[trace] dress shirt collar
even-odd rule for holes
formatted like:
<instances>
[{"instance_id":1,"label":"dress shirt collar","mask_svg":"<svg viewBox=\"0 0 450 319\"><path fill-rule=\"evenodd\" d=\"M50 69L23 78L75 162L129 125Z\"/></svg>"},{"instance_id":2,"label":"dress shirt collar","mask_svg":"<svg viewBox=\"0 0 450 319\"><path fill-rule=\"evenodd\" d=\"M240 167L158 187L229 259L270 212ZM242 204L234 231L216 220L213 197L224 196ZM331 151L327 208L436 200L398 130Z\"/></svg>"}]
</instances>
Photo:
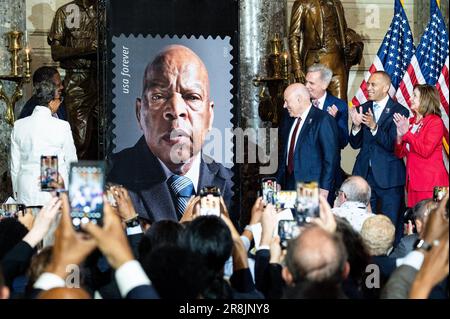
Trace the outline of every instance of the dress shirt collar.
<instances>
[{"instance_id":1,"label":"dress shirt collar","mask_svg":"<svg viewBox=\"0 0 450 319\"><path fill-rule=\"evenodd\" d=\"M380 108L380 113L383 109L384 110L385 107L388 102L389 98L389 95L385 95L387 96L382 99L383 100L377 101L373 101L373 103L377 103L378 104Z\"/></svg>"},{"instance_id":2,"label":"dress shirt collar","mask_svg":"<svg viewBox=\"0 0 450 319\"><path fill-rule=\"evenodd\" d=\"M36 113L42 114L50 116L52 116L51 110L48 107L44 106L37 105L33 111L33 114Z\"/></svg>"},{"instance_id":3,"label":"dress shirt collar","mask_svg":"<svg viewBox=\"0 0 450 319\"><path fill-rule=\"evenodd\" d=\"M200 153L195 156L191 167L187 173L184 176L189 178L192 182L196 193L197 195L197 188L199 180L200 172L201 157L201 153ZM158 160L160 163L166 176L166 181L173 175L175 174L158 158Z\"/></svg>"},{"instance_id":4,"label":"dress shirt collar","mask_svg":"<svg viewBox=\"0 0 450 319\"><path fill-rule=\"evenodd\" d=\"M327 96L327 92L325 90L325 92L322 97L321 97L318 99L317 99L319 103L319 109L323 110L324 109L325 101Z\"/></svg>"}]
</instances>

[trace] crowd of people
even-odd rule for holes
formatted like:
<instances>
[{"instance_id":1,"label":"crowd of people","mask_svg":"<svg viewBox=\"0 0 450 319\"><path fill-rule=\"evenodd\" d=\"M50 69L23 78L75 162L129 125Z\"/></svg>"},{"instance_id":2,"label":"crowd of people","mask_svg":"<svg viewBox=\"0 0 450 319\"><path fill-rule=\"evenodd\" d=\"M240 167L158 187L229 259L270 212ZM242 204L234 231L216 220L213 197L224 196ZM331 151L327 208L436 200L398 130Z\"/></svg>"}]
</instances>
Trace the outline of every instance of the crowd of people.
<instances>
[{"instance_id":1,"label":"crowd of people","mask_svg":"<svg viewBox=\"0 0 450 319\"><path fill-rule=\"evenodd\" d=\"M208 71L200 58L188 47L171 44L149 62L144 74L142 96L136 99L136 117L143 134L134 146L114 155L107 178L110 183L103 204L102 223L82 223L80 232L73 227L66 187L69 180L68 163L78 161L70 125L56 115L61 104L61 84L55 73L35 84L36 105L31 114L16 122L11 137L11 172L15 200L29 206L43 205L38 214L19 213L12 217L0 217L0 298L83 298L218 299L346 298L355 299L402 298L448 298L448 259L449 249L448 194L438 200L433 195L434 186L448 187L448 174L443 164L442 151L443 122L439 115L439 100L434 87L423 85L415 87L411 110L415 115L408 121L408 110L389 97L390 77L385 72L375 71L367 81L369 102L350 110L352 127L347 129L348 111L343 102L326 91L333 73L322 65L311 65L306 75L306 85L296 83L287 87L284 93L284 106L289 113L280 129L283 145L276 179L283 190L294 190L298 182L316 181L319 188L319 215L299 224L298 232L282 246L278 234L280 216L288 216L258 197L250 212L242 212L232 205L232 175L230 170L202 154L201 150L214 119L214 102L210 96ZM51 154L58 155L58 173L54 183L55 192L43 192L39 187L39 157ZM201 215L199 193L206 185L220 189L220 215ZM348 144L360 150L351 176L345 176L340 166L341 150ZM241 224L238 217L243 214L250 216L248 225Z\"/></svg>"}]
</instances>

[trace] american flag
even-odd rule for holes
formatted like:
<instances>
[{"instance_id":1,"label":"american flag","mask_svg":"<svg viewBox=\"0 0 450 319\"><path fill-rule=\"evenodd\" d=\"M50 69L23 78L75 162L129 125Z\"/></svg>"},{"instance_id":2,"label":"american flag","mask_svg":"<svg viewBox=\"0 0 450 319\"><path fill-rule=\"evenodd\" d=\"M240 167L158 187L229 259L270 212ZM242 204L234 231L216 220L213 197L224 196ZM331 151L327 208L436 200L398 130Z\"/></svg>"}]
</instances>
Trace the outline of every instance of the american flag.
<instances>
[{"instance_id":1,"label":"american flag","mask_svg":"<svg viewBox=\"0 0 450 319\"><path fill-rule=\"evenodd\" d=\"M392 84L389 92L390 96L394 96L400 82L410 62L415 50L412 34L407 17L402 4L401 0L395 0L394 15L393 19L375 58L375 59L368 72L366 72L365 77L352 101L353 106L357 106L367 101L367 81L372 73L384 70L391 76Z\"/></svg>"},{"instance_id":2,"label":"american flag","mask_svg":"<svg viewBox=\"0 0 450 319\"><path fill-rule=\"evenodd\" d=\"M431 0L430 19L421 38L420 42L400 85L396 95L397 101L405 106L409 108L410 104L410 98L415 84L425 84L436 85L439 91L441 98L441 108L446 129L444 140L444 158L447 170L448 171L448 101L448 65L449 43L447 29L441 12L435 0Z\"/></svg>"}]
</instances>

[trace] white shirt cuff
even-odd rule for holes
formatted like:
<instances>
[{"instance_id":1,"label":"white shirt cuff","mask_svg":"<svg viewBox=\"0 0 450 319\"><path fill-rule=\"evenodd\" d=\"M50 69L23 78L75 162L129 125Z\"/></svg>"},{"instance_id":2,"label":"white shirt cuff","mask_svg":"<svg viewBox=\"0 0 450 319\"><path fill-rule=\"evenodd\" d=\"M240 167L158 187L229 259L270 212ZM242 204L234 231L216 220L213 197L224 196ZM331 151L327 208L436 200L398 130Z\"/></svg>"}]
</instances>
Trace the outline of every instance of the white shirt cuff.
<instances>
[{"instance_id":1,"label":"white shirt cuff","mask_svg":"<svg viewBox=\"0 0 450 319\"><path fill-rule=\"evenodd\" d=\"M261 245L261 247L260 245L256 251L262 250L265 249L270 250L270 246L268 245Z\"/></svg>"},{"instance_id":2,"label":"white shirt cuff","mask_svg":"<svg viewBox=\"0 0 450 319\"><path fill-rule=\"evenodd\" d=\"M122 297L125 298L128 293L133 289L139 286L144 285L150 285L151 283L149 279L142 268L140 264L137 260L132 260L127 262L117 269L115 273L115 276L118 287Z\"/></svg>"},{"instance_id":3,"label":"white shirt cuff","mask_svg":"<svg viewBox=\"0 0 450 319\"><path fill-rule=\"evenodd\" d=\"M126 228L126 232L128 236L138 234L143 233L142 229L140 225L133 227L128 227Z\"/></svg>"},{"instance_id":4,"label":"white shirt cuff","mask_svg":"<svg viewBox=\"0 0 450 319\"><path fill-rule=\"evenodd\" d=\"M357 135L357 134L361 129L361 128L357 130L353 129L351 130L352 134L353 135Z\"/></svg>"},{"instance_id":5,"label":"white shirt cuff","mask_svg":"<svg viewBox=\"0 0 450 319\"><path fill-rule=\"evenodd\" d=\"M41 275L35 283L34 282L33 288L38 289L45 290L49 290L54 288L65 287L65 280L60 277L54 274L49 272L46 272L42 274Z\"/></svg>"},{"instance_id":6,"label":"white shirt cuff","mask_svg":"<svg viewBox=\"0 0 450 319\"><path fill-rule=\"evenodd\" d=\"M243 243L246 250L247 252L249 249L251 244L249 239L245 236L240 236L241 239Z\"/></svg>"},{"instance_id":7,"label":"white shirt cuff","mask_svg":"<svg viewBox=\"0 0 450 319\"><path fill-rule=\"evenodd\" d=\"M375 130L370 130L373 136L375 136L378 130L378 124Z\"/></svg>"},{"instance_id":8,"label":"white shirt cuff","mask_svg":"<svg viewBox=\"0 0 450 319\"><path fill-rule=\"evenodd\" d=\"M423 263L424 258L424 254L421 252L416 250L411 252L403 258L397 260L397 267L398 267L402 265L408 265L416 269L416 270L420 270L421 267Z\"/></svg>"}]
</instances>

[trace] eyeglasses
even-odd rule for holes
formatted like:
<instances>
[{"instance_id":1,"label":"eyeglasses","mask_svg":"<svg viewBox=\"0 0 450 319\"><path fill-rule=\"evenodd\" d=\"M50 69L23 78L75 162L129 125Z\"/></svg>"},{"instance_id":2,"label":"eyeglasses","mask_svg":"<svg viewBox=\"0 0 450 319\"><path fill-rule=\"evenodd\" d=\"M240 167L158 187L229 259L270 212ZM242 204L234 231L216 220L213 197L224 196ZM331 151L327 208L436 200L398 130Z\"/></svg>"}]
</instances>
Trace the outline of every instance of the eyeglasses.
<instances>
[{"instance_id":1,"label":"eyeglasses","mask_svg":"<svg viewBox=\"0 0 450 319\"><path fill-rule=\"evenodd\" d=\"M335 193L335 197L338 197L342 192L345 196L345 192L341 190L336 190Z\"/></svg>"}]
</instances>

